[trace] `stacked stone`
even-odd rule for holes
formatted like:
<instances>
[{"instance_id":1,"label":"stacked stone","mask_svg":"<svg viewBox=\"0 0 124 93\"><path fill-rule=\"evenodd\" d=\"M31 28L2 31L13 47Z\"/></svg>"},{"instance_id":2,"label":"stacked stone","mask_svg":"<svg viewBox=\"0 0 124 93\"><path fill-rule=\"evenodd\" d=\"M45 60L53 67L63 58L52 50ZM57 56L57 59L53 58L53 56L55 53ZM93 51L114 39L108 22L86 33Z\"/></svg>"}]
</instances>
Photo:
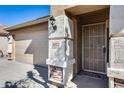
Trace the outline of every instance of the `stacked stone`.
<instances>
[{"instance_id":1,"label":"stacked stone","mask_svg":"<svg viewBox=\"0 0 124 93\"><path fill-rule=\"evenodd\" d=\"M73 24L71 20L71 18L70 20L67 16L63 15L60 15L62 16L59 16L55 18L55 22L54 26L56 26L56 29L54 29L50 22L50 19L49 22L49 28L48 26L49 30L48 29L49 33L49 53L47 61L48 66L49 70L49 76L48 74L49 80L50 80L57 83L64 85L66 85L68 81L72 79L73 75L73 65L75 61L73 55Z\"/></svg>"}]
</instances>

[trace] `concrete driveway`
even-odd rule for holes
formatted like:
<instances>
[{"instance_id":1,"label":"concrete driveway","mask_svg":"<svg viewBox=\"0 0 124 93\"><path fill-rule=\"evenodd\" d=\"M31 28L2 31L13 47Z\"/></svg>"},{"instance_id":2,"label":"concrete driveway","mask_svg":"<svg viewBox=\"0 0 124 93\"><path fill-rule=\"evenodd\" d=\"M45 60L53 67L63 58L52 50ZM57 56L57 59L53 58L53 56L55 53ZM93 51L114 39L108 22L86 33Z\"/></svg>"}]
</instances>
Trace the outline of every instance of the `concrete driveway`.
<instances>
[{"instance_id":1,"label":"concrete driveway","mask_svg":"<svg viewBox=\"0 0 124 93\"><path fill-rule=\"evenodd\" d=\"M18 81L26 78L30 78L31 74L30 76L31 73L36 74L34 75L39 77L35 78L32 78L32 80L36 83L40 85L40 87L46 88L51 87L55 87L53 86L50 84L49 84L47 76L47 68L35 66L30 64L27 64L19 62L9 61L5 59L0 59L0 87L4 87L5 86L5 82L12 81Z\"/></svg>"}]
</instances>

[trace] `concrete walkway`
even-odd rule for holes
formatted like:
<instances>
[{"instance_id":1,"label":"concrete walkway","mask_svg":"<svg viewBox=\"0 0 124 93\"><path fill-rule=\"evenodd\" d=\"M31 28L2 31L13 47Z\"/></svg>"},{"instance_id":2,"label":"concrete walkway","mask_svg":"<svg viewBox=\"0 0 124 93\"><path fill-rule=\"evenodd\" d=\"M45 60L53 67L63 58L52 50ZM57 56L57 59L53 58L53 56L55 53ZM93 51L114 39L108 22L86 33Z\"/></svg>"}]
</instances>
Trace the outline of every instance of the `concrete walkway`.
<instances>
[{"instance_id":1,"label":"concrete walkway","mask_svg":"<svg viewBox=\"0 0 124 93\"><path fill-rule=\"evenodd\" d=\"M10 81L17 81L27 78L29 78L38 85L39 85L38 88L40 85L40 89L41 87L44 88L53 88L57 87L49 83L48 80L47 76L48 72L47 68L35 66L30 64L28 64L17 62L9 61L5 59L0 59L0 87L4 87L5 86L5 82ZM77 87L78 88L102 88L107 87L107 81L101 78L97 78L81 74L80 74L78 75L77 75L75 79L69 84L69 86L73 86L73 85ZM33 73L37 77L31 77Z\"/></svg>"},{"instance_id":2,"label":"concrete walkway","mask_svg":"<svg viewBox=\"0 0 124 93\"><path fill-rule=\"evenodd\" d=\"M79 72L81 73L77 75L73 81L73 82L77 87L78 88L108 88L108 82L107 77L102 75L102 76L97 75L99 76L96 75L96 76L85 74L83 72Z\"/></svg>"}]
</instances>

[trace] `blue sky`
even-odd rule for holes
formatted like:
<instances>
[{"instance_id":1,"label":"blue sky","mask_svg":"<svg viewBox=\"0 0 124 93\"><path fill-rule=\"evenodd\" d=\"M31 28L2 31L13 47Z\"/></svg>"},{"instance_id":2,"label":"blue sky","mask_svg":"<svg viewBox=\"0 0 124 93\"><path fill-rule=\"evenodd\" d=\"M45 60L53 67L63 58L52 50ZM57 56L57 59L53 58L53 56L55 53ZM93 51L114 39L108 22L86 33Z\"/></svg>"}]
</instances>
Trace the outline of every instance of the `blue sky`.
<instances>
[{"instance_id":1,"label":"blue sky","mask_svg":"<svg viewBox=\"0 0 124 93\"><path fill-rule=\"evenodd\" d=\"M41 17L45 16L50 15L50 6L48 5L0 5L0 24L10 26L18 24L24 22L28 21Z\"/></svg>"}]
</instances>

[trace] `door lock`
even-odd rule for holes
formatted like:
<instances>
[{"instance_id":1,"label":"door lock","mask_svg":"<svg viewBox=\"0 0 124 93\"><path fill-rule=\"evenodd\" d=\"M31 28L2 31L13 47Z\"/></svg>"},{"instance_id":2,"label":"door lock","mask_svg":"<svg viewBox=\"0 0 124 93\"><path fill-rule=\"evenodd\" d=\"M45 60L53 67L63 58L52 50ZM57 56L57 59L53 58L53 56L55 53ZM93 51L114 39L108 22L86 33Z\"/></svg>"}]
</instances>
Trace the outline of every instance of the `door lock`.
<instances>
[{"instance_id":1,"label":"door lock","mask_svg":"<svg viewBox=\"0 0 124 93\"><path fill-rule=\"evenodd\" d=\"M106 51L106 47L104 46L102 46L103 52L104 54Z\"/></svg>"}]
</instances>

